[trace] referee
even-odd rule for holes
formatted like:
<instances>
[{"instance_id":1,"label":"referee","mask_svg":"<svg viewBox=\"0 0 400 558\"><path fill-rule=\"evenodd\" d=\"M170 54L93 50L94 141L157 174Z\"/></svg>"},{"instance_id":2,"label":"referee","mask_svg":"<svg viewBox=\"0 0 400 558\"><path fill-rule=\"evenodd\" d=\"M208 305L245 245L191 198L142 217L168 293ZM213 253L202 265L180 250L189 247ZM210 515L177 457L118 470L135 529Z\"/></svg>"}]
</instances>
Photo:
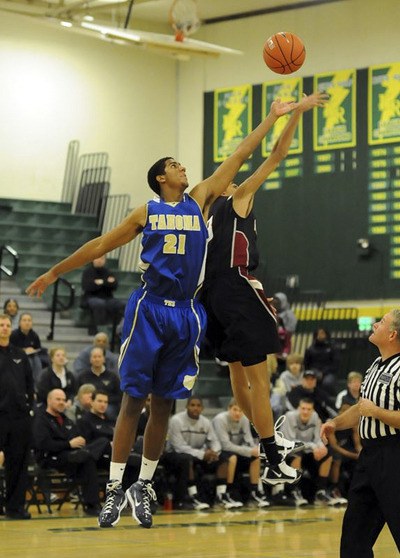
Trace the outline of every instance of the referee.
<instances>
[{"instance_id":1,"label":"referee","mask_svg":"<svg viewBox=\"0 0 400 558\"><path fill-rule=\"evenodd\" d=\"M374 545L386 522L400 552L400 382L400 310L395 309L387 313L379 322L375 323L369 341L378 347L381 356L375 360L367 371L361 387L361 394L359 402L340 415L322 425L321 438L327 444L327 436L336 430L343 430L359 425L362 448L354 473L349 492L347 509L343 519L340 558L372 558Z\"/></svg>"}]
</instances>

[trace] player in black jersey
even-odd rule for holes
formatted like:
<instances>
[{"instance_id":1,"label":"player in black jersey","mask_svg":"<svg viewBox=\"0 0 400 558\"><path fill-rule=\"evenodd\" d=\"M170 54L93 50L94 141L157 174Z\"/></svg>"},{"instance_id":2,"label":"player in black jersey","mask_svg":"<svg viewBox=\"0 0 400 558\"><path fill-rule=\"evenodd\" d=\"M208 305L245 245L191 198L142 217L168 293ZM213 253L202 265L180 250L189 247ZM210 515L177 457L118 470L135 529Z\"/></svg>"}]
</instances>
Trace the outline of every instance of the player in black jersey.
<instances>
[{"instance_id":1,"label":"player in black jersey","mask_svg":"<svg viewBox=\"0 0 400 558\"><path fill-rule=\"evenodd\" d=\"M255 193L287 154L296 128L303 112L324 105L327 96L318 92L303 98L292 115L270 155L254 173L239 186L232 184L212 206L209 221L210 239L207 259L204 298L209 318L209 338L217 347L218 358L229 362L232 390L239 405L257 430L261 441L261 451L265 453L268 462L262 477L267 484L294 483L299 479L300 473L287 465L284 460L286 454L295 449L293 443L274 433L273 417L270 402L270 381L267 370L267 354L279 352L279 344L275 312L264 292L261 283L251 274L258 264L258 252L256 242L255 218L252 212Z\"/></svg>"}]
</instances>

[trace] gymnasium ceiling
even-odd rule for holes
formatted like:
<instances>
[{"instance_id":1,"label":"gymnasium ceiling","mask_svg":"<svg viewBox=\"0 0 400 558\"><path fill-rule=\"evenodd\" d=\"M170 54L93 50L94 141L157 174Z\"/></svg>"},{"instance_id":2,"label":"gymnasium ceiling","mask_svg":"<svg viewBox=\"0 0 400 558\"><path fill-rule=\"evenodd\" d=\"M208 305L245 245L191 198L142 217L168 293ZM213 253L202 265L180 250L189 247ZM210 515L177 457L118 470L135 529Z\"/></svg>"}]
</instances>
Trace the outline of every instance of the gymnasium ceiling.
<instances>
[{"instance_id":1,"label":"gymnasium ceiling","mask_svg":"<svg viewBox=\"0 0 400 558\"><path fill-rule=\"evenodd\" d=\"M128 28L160 32L169 32L168 15L172 0L0 0L0 10L38 18L44 18L53 23L63 19L72 21L74 25L78 25L87 16L94 18L94 22L115 27L125 27L129 8L131 4ZM348 0L197 0L199 16L204 24L210 24L214 22L241 18L273 12L277 12L337 1L350 1Z\"/></svg>"}]
</instances>

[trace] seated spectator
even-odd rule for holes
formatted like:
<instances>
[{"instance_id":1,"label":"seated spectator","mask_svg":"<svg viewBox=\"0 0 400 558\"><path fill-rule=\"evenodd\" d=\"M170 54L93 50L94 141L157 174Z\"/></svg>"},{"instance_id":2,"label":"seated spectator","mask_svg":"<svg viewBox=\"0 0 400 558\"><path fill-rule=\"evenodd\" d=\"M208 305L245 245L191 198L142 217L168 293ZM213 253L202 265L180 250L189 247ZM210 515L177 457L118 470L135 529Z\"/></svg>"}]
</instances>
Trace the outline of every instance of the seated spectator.
<instances>
[{"instance_id":1,"label":"seated spectator","mask_svg":"<svg viewBox=\"0 0 400 558\"><path fill-rule=\"evenodd\" d=\"M94 325L90 326L88 332L91 336L97 333L97 325L117 321L119 321L123 315L125 307L125 302L113 297L113 292L118 288L118 281L114 274L105 266L106 262L106 256L101 256L93 261L89 266L84 269L81 282L83 293L81 303L82 308L88 307L92 313Z\"/></svg>"},{"instance_id":2,"label":"seated spectator","mask_svg":"<svg viewBox=\"0 0 400 558\"><path fill-rule=\"evenodd\" d=\"M244 471L249 472L250 480L250 496L249 503L256 503L267 502L264 507L269 506L269 503L264 494L262 485L260 482L260 467L259 446L254 440L251 433L250 422L244 415L242 410L237 404L236 400L233 398L229 401L228 410L220 413L215 416L212 422L215 431L224 453L228 456L236 455L237 463L236 470L231 467L228 468L227 484L227 493L229 498L237 502L236 498L232 498L234 487L235 473ZM219 503L223 504L223 500L220 496Z\"/></svg>"},{"instance_id":3,"label":"seated spectator","mask_svg":"<svg viewBox=\"0 0 400 558\"><path fill-rule=\"evenodd\" d=\"M288 410L295 410L298 408L301 399L306 398L311 399L314 404L314 408L322 422L324 422L329 418L335 417L338 414L331 404L328 394L319 386L317 386L317 376L315 371L311 370L304 370L300 386L293 387L291 391L287 393L286 402Z\"/></svg>"},{"instance_id":4,"label":"seated spectator","mask_svg":"<svg viewBox=\"0 0 400 558\"><path fill-rule=\"evenodd\" d=\"M77 479L81 486L85 511L88 515L97 516L100 510L98 480L96 462L98 455L98 448L94 455L86 445L85 437L80 436L76 426L65 416L66 397L64 392L59 389L54 389L48 395L46 410L40 411L35 416L33 429L34 437L34 443L38 464L45 469L54 469L65 472Z\"/></svg>"},{"instance_id":5,"label":"seated spectator","mask_svg":"<svg viewBox=\"0 0 400 558\"><path fill-rule=\"evenodd\" d=\"M171 417L169 425L167 440L167 452L165 456L165 462L175 469L175 463L188 465L182 468L188 473L183 485L181 477L176 485L180 493L176 494L178 502L178 508L185 503L189 504L192 509L200 510L210 508L203 495L199 495L197 483L201 483L201 476L205 473L215 473L217 478L217 502L223 501L225 508L237 507L226 492L227 484L228 458L232 463L233 467L237 464L233 456L227 457L221 454L221 446L215 433L210 420L202 415L203 407L202 400L197 396L191 396L187 401L186 410ZM196 472L200 474L200 478L196 480ZM188 494L190 498L185 498Z\"/></svg>"},{"instance_id":6,"label":"seated spectator","mask_svg":"<svg viewBox=\"0 0 400 558\"><path fill-rule=\"evenodd\" d=\"M97 390L92 394L91 407L90 412L84 413L77 425L79 431L85 439L88 447L97 447L102 448L102 452L96 461L97 468L109 471L112 451L112 444L115 422L109 418L107 414L108 402L108 394L103 390ZM126 489L136 480L135 472L130 465L129 459L124 474L123 485Z\"/></svg>"},{"instance_id":7,"label":"seated spectator","mask_svg":"<svg viewBox=\"0 0 400 558\"><path fill-rule=\"evenodd\" d=\"M337 500L339 504L346 504L347 500L342 495L342 493L346 494L352 477L354 467L361 451L361 445L358 427L335 432L328 436L328 442L333 454L333 460L330 474L331 486L331 496ZM347 410L351 405L347 403L343 403L339 411L340 414Z\"/></svg>"},{"instance_id":8,"label":"seated spectator","mask_svg":"<svg viewBox=\"0 0 400 558\"><path fill-rule=\"evenodd\" d=\"M330 337L330 333L325 328L318 328L314 334L312 344L306 349L304 359L304 368L313 370L317 373L318 383L331 395L336 395L336 381L340 360L340 356L338 351Z\"/></svg>"},{"instance_id":9,"label":"seated spectator","mask_svg":"<svg viewBox=\"0 0 400 558\"><path fill-rule=\"evenodd\" d=\"M37 400L38 404L46 405L47 401L47 396L49 392L56 388L61 389L65 392L67 398L66 407L67 408L71 407L78 388L77 378L66 368L67 360L65 349L62 347L55 347L49 350L49 353L51 364L48 368L43 369L39 377L37 385Z\"/></svg>"},{"instance_id":10,"label":"seated spectator","mask_svg":"<svg viewBox=\"0 0 400 558\"><path fill-rule=\"evenodd\" d=\"M281 415L287 411L286 400L287 393L294 387L301 385L301 377L303 358L299 353L293 353L288 355L286 360L287 370L284 370L277 379L271 391L271 404L274 414L274 418L276 419Z\"/></svg>"},{"instance_id":11,"label":"seated spectator","mask_svg":"<svg viewBox=\"0 0 400 558\"><path fill-rule=\"evenodd\" d=\"M105 364L107 370L118 374L118 355L109 350L109 339L107 334L103 332L99 332L94 337L93 344L86 347L80 352L74 362L74 372L77 377L81 372L85 372L90 369L90 355L91 351L94 347L98 347L104 350L106 359Z\"/></svg>"},{"instance_id":12,"label":"seated spectator","mask_svg":"<svg viewBox=\"0 0 400 558\"><path fill-rule=\"evenodd\" d=\"M11 323L12 329L17 329L19 324L19 305L17 301L17 300L10 298L6 300L5 300L3 308L4 314L8 316L11 320Z\"/></svg>"},{"instance_id":13,"label":"seated spectator","mask_svg":"<svg viewBox=\"0 0 400 558\"><path fill-rule=\"evenodd\" d=\"M304 449L289 457L291 461L291 466L298 469L306 469L313 473L316 467L318 472L315 481L315 504L324 505L335 505L337 502L328 494L328 481L332 461L332 457L320 437L321 421L314 409L314 404L312 400L308 398L302 398L297 409L286 413L286 420L282 425L282 432L285 437L290 440L301 440L304 444ZM294 489L293 495L299 506L308 502L304 498L300 489Z\"/></svg>"},{"instance_id":14,"label":"seated spectator","mask_svg":"<svg viewBox=\"0 0 400 558\"><path fill-rule=\"evenodd\" d=\"M24 350L24 351L28 356L32 370L35 388L37 389L38 380L44 366L49 364L47 353L47 349L42 348L40 339L37 333L33 329L33 321L30 313L21 313L19 320L19 327L13 330L10 339L11 344Z\"/></svg>"},{"instance_id":15,"label":"seated spectator","mask_svg":"<svg viewBox=\"0 0 400 558\"><path fill-rule=\"evenodd\" d=\"M297 386L301 384L303 357L297 353L293 353L288 355L286 363L287 363L287 370L283 371L275 384L275 388L280 391L281 395L286 395L292 388Z\"/></svg>"},{"instance_id":16,"label":"seated spectator","mask_svg":"<svg viewBox=\"0 0 400 558\"><path fill-rule=\"evenodd\" d=\"M113 437L115 422L108 418L107 413L106 415L108 404L108 394L103 390L97 390L92 394L91 404L91 408L88 413L84 413L77 423L79 429L82 435L84 436L87 443L102 437L108 440L109 444L109 458L111 454L111 444Z\"/></svg>"},{"instance_id":17,"label":"seated spectator","mask_svg":"<svg viewBox=\"0 0 400 558\"><path fill-rule=\"evenodd\" d=\"M337 394L335 405L338 410L344 404L351 406L358 402L360 395L361 384L363 380L362 374L356 371L351 371L347 376L347 388Z\"/></svg>"},{"instance_id":18,"label":"seated spectator","mask_svg":"<svg viewBox=\"0 0 400 558\"><path fill-rule=\"evenodd\" d=\"M92 401L93 395L96 391L96 387L92 384L82 384L79 388L77 394L71 407L66 409L65 413L68 418L75 424L82 418L84 414L90 412L92 407Z\"/></svg>"},{"instance_id":19,"label":"seated spectator","mask_svg":"<svg viewBox=\"0 0 400 558\"><path fill-rule=\"evenodd\" d=\"M273 303L277 312L278 328L278 332L281 344L281 351L277 356L281 371L285 365L287 356L291 351L291 339L296 329L297 319L294 313L291 309L286 294L279 292L274 294Z\"/></svg>"},{"instance_id":20,"label":"seated spectator","mask_svg":"<svg viewBox=\"0 0 400 558\"><path fill-rule=\"evenodd\" d=\"M119 410L122 395L120 389L120 384L118 376L114 373L107 370L105 366L105 354L103 349L94 347L91 351L90 356L90 369L80 374L78 378L79 385L90 383L96 387L96 390L104 390L107 392L109 399L109 415L112 420L116 420Z\"/></svg>"}]
</instances>

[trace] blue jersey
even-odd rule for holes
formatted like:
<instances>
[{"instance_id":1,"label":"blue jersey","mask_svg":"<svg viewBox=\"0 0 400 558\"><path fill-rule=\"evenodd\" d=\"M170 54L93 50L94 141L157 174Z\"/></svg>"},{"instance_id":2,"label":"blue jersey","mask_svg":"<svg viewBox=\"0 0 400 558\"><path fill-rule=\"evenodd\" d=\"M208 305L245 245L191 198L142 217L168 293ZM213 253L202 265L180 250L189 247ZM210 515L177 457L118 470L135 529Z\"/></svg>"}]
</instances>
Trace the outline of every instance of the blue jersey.
<instances>
[{"instance_id":1,"label":"blue jersey","mask_svg":"<svg viewBox=\"0 0 400 558\"><path fill-rule=\"evenodd\" d=\"M181 202L169 203L157 198L147 203L147 221L143 231L140 268L143 272L142 278L145 290L159 297L166 297L176 300L185 300L194 298L203 280L207 239L207 230L200 207L195 200L185 193Z\"/></svg>"}]
</instances>

